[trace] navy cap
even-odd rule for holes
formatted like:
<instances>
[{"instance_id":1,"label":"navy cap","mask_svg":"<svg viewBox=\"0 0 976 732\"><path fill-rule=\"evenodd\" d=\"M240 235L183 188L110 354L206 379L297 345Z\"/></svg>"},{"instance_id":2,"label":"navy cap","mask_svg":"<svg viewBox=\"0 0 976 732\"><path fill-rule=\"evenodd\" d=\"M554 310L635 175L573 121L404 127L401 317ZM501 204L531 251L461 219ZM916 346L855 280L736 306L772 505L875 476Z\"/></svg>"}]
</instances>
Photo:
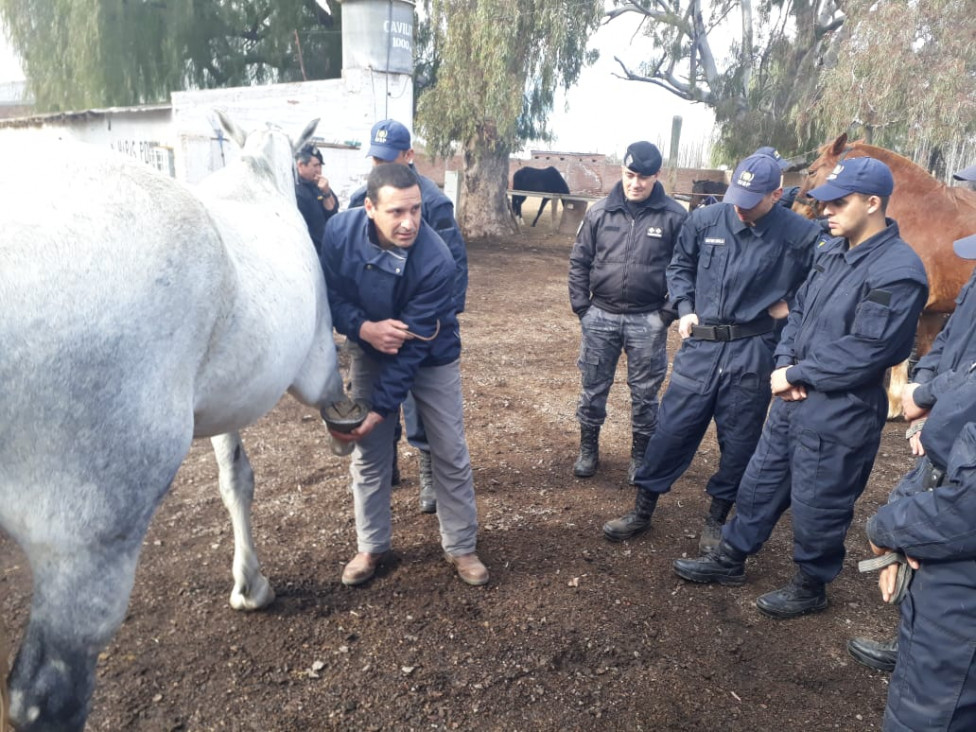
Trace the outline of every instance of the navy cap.
<instances>
[{"instance_id":1,"label":"navy cap","mask_svg":"<svg viewBox=\"0 0 976 732\"><path fill-rule=\"evenodd\" d=\"M658 174L662 164L662 155L656 146L646 141L633 142L627 149L623 161L623 166L640 175L647 176Z\"/></svg>"},{"instance_id":2,"label":"navy cap","mask_svg":"<svg viewBox=\"0 0 976 732\"><path fill-rule=\"evenodd\" d=\"M314 157L321 163L324 163L322 153L313 145L307 144L300 148L296 154L296 159L307 157L309 158Z\"/></svg>"},{"instance_id":3,"label":"navy cap","mask_svg":"<svg viewBox=\"0 0 976 732\"><path fill-rule=\"evenodd\" d=\"M370 145L367 156L378 158L388 162L393 160L399 156L401 152L411 149L411 136L409 130L402 124L390 118L376 123L372 128L370 136Z\"/></svg>"},{"instance_id":4,"label":"navy cap","mask_svg":"<svg viewBox=\"0 0 976 732\"><path fill-rule=\"evenodd\" d=\"M752 155L766 155L776 160L779 167L784 171L790 167L791 163L783 158L776 149L770 146L764 146L757 149Z\"/></svg>"},{"instance_id":5,"label":"navy cap","mask_svg":"<svg viewBox=\"0 0 976 732\"><path fill-rule=\"evenodd\" d=\"M976 165L972 165L954 174L953 176L956 180L972 182L976 182Z\"/></svg>"},{"instance_id":6,"label":"navy cap","mask_svg":"<svg viewBox=\"0 0 976 732\"><path fill-rule=\"evenodd\" d=\"M724 202L733 204L743 209L752 209L769 193L781 187L782 173L777 161L769 155L763 154L754 154L742 160L735 170L731 183L724 196Z\"/></svg>"},{"instance_id":7,"label":"navy cap","mask_svg":"<svg viewBox=\"0 0 976 732\"><path fill-rule=\"evenodd\" d=\"M976 259L976 233L958 240L954 241L954 250L957 255L964 259Z\"/></svg>"},{"instance_id":8,"label":"navy cap","mask_svg":"<svg viewBox=\"0 0 976 732\"><path fill-rule=\"evenodd\" d=\"M853 157L840 161L828 176L825 183L809 191L808 196L821 201L831 201L843 198L853 193L886 197L891 195L894 187L893 177L888 166L881 161L870 157Z\"/></svg>"}]
</instances>

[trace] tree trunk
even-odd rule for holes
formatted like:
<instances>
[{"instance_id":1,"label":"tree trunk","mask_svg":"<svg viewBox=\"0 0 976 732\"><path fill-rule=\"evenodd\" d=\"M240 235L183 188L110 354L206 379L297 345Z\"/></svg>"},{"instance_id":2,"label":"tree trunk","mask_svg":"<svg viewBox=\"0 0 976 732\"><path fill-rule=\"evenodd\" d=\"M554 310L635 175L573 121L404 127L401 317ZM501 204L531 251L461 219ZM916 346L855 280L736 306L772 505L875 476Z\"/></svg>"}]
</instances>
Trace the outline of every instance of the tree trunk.
<instances>
[{"instance_id":1,"label":"tree trunk","mask_svg":"<svg viewBox=\"0 0 976 732\"><path fill-rule=\"evenodd\" d=\"M509 155L507 148L491 151L477 145L467 148L464 155L465 163L460 210L458 216L459 224L466 238L480 238L488 236L508 236L518 232L518 227L510 208L506 192L508 187Z\"/></svg>"}]
</instances>

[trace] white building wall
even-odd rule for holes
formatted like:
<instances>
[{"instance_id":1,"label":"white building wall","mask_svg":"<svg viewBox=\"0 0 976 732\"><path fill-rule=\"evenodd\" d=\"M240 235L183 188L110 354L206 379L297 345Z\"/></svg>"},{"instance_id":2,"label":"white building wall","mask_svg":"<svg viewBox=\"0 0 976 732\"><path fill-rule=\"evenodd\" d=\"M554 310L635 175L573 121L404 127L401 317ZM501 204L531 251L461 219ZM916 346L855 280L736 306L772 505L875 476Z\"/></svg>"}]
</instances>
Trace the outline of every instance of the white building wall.
<instances>
[{"instance_id":1,"label":"white building wall","mask_svg":"<svg viewBox=\"0 0 976 732\"><path fill-rule=\"evenodd\" d=\"M412 78L405 74L391 74L366 70L345 70L341 79L253 87L177 92L172 95L172 131L176 149L176 176L192 184L212 171L218 169L237 156L237 147L220 129L214 110L221 109L245 131L269 122L278 125L293 137L297 136L312 119L320 118L315 134L324 158L324 172L344 208L352 192L363 184L372 163L366 158L370 128L376 120L392 117L412 128L413 93Z\"/></svg>"}]
</instances>

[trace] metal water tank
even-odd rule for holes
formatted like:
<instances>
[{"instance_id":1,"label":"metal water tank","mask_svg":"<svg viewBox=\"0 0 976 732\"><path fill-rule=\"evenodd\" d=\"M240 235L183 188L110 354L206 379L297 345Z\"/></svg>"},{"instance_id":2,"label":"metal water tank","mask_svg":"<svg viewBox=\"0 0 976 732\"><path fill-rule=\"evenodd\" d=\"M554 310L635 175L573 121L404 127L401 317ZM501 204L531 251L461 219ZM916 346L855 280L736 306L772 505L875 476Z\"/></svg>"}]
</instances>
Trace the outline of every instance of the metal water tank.
<instances>
[{"instance_id":1,"label":"metal water tank","mask_svg":"<svg viewBox=\"0 0 976 732\"><path fill-rule=\"evenodd\" d=\"M407 74L413 74L414 16L414 2L407 0L343 0L342 5L343 69L368 69Z\"/></svg>"}]
</instances>

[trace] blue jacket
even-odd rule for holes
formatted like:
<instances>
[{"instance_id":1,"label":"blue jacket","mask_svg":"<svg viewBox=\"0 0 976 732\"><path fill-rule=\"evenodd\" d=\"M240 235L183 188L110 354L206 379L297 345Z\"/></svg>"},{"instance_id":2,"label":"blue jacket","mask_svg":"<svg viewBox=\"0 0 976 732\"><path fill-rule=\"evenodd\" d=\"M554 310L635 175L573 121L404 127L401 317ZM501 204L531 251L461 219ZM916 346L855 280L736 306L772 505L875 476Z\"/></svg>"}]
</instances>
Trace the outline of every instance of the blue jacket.
<instances>
[{"instance_id":1,"label":"blue jacket","mask_svg":"<svg viewBox=\"0 0 976 732\"><path fill-rule=\"evenodd\" d=\"M368 355L381 365L380 376L372 388L371 408L384 417L397 411L412 386L419 367L447 365L460 357L461 344L453 294L456 266L446 245L426 222L422 222L418 237L410 249L384 250L373 242L372 225L362 207L336 214L326 225L321 255L334 327L339 332L360 345ZM358 337L364 321L380 321L395 318L405 322L413 333L426 337L438 334L429 342L418 339L406 339L396 356L380 353Z\"/></svg>"},{"instance_id":2,"label":"blue jacket","mask_svg":"<svg viewBox=\"0 0 976 732\"><path fill-rule=\"evenodd\" d=\"M462 234L454 216L454 207L451 201L432 180L419 174L411 163L410 167L416 175L421 189L422 205L421 218L432 227L448 247L456 263L454 293L456 313L464 312L468 283L468 269L466 247ZM352 194L350 201L350 208L360 207L364 205L366 190L365 185Z\"/></svg>"},{"instance_id":3,"label":"blue jacket","mask_svg":"<svg viewBox=\"0 0 976 732\"><path fill-rule=\"evenodd\" d=\"M976 555L976 378L971 373L963 384L949 392L934 407L921 434L923 443L934 464L945 466L945 480L933 490L922 490L894 501L881 508L868 522L867 531L869 539L878 546L899 550L914 558L929 561L967 561L971 567ZM976 565L969 573L971 580L976 581Z\"/></svg>"},{"instance_id":4,"label":"blue jacket","mask_svg":"<svg viewBox=\"0 0 976 732\"><path fill-rule=\"evenodd\" d=\"M889 218L887 228L850 250L846 238L833 238L821 246L810 275L799 292L775 352L776 367L791 366L785 374L790 384L801 384L820 392L852 391L867 388L880 388L885 370L907 358L911 354L918 318L927 299L928 288L924 268L917 254L900 238L897 224Z\"/></svg>"},{"instance_id":5,"label":"blue jacket","mask_svg":"<svg viewBox=\"0 0 976 732\"><path fill-rule=\"evenodd\" d=\"M306 223L312 241L316 249L316 252L320 252L321 242L326 223L334 215L339 212L339 205L334 193L330 189L330 195L335 201L335 207L330 211L325 210L323 206L323 195L316 184L299 178L296 183L295 190L298 208Z\"/></svg>"},{"instance_id":6,"label":"blue jacket","mask_svg":"<svg viewBox=\"0 0 976 732\"><path fill-rule=\"evenodd\" d=\"M605 311L613 313L642 313L660 310L668 300L665 271L671 259L678 234L688 214L682 206L666 195L661 184L656 182L649 199L636 205L625 200L622 183L618 181L609 195L589 208L578 232L570 257L569 286L570 301L573 311L581 317L592 304Z\"/></svg>"},{"instance_id":7,"label":"blue jacket","mask_svg":"<svg viewBox=\"0 0 976 732\"><path fill-rule=\"evenodd\" d=\"M698 208L691 213L681 230L667 274L670 297L680 316L696 313L701 324L746 323L768 316L767 309L780 300L790 301L808 273L816 245L823 232L818 225L781 206L775 206L752 227L739 220L731 203Z\"/></svg>"},{"instance_id":8,"label":"blue jacket","mask_svg":"<svg viewBox=\"0 0 976 732\"><path fill-rule=\"evenodd\" d=\"M913 399L918 406L924 408L931 408L935 403L936 398L930 387L930 383L938 375L950 370L967 369L976 361L976 316L976 270L961 291L956 300L956 308L943 329L936 338L929 352L919 360L913 373L913 381L922 385L913 392Z\"/></svg>"}]
</instances>

